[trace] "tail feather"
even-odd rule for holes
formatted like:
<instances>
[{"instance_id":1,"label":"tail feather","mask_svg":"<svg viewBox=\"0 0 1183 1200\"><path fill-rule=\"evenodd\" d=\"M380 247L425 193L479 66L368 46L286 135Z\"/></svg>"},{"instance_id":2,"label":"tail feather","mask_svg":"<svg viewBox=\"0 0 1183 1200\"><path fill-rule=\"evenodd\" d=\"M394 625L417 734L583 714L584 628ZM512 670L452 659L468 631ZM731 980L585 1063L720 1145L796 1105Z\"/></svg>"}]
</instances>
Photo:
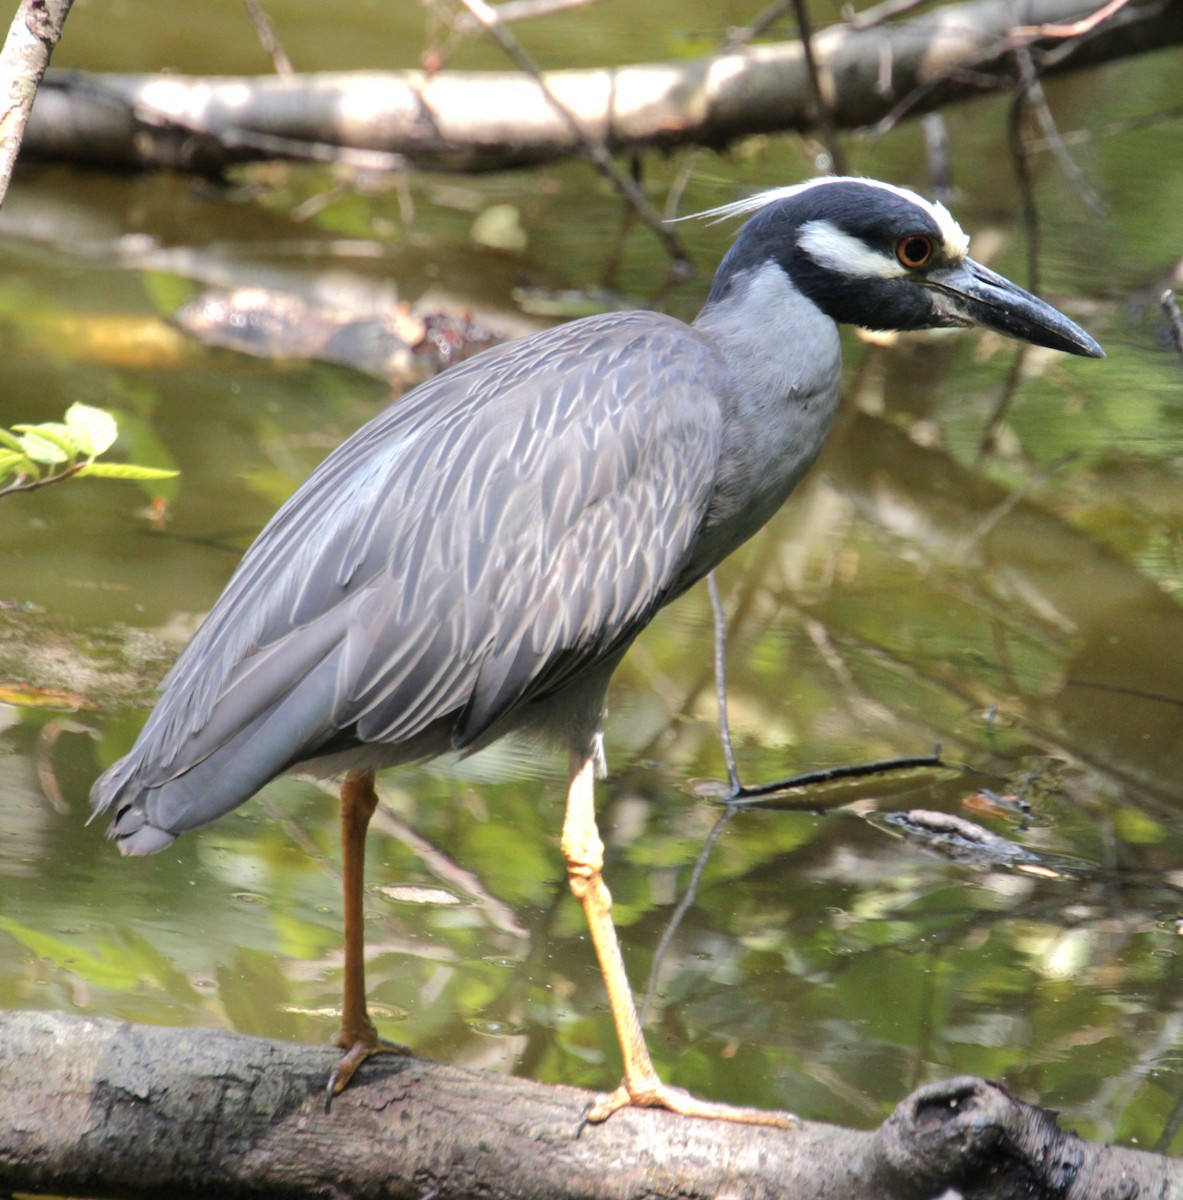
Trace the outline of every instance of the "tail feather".
<instances>
[{"instance_id":1,"label":"tail feather","mask_svg":"<svg viewBox=\"0 0 1183 1200\"><path fill-rule=\"evenodd\" d=\"M165 778L151 776L159 747L147 729L128 756L107 770L94 784L89 798L95 815L112 808L115 814L108 832L124 855L147 855L164 849L182 833L210 823L247 800L271 780L309 757L331 734L325 719L330 710L335 671L331 657L305 678L277 704L261 713L214 750L178 772L175 765Z\"/></svg>"}]
</instances>

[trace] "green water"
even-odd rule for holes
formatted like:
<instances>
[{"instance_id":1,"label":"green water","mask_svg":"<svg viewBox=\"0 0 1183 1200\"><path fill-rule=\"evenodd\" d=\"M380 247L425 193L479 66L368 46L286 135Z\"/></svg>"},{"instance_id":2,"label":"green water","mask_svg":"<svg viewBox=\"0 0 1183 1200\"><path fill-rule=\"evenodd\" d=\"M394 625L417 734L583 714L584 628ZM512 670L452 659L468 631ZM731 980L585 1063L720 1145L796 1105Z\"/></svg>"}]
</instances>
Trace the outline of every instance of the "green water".
<instances>
[{"instance_id":1,"label":"green water","mask_svg":"<svg viewBox=\"0 0 1183 1200\"><path fill-rule=\"evenodd\" d=\"M871 1126L915 1083L967 1071L998 1079L1089 1136L1178 1149L1182 1009L1177 921L1183 901L1183 367L1164 345L1156 298L1183 251L1183 126L1176 122L1088 139L1073 152L1111 214L1094 216L1045 154L1034 161L1042 225L1041 288L1107 346L1103 363L1030 352L991 454L979 450L1014 360L1011 346L970 333L911 339L882 350L847 335L848 402L820 464L783 513L720 572L729 625L730 704L741 774L753 783L820 766L931 751L969 769L816 797L818 812L748 811L729 823L658 973L648 1035L665 1078L714 1098L792 1109L807 1117ZM70 692L64 708L0 702L0 1004L325 1041L341 986L335 802L310 782L283 780L227 818L149 860L122 861L85 815L93 775L129 748L160 676L274 508L335 444L389 399L385 385L342 367L268 362L200 347L162 322L203 286L258 282L307 294L441 296L500 321L521 321L517 288L612 288L624 301L693 314L729 235L723 227L681 226L702 270L672 290L655 239L622 225L618 203L586 168L575 164L526 176L410 179L411 221L394 193L342 197L300 222L291 208L330 182L316 171L263 172L224 192L171 177L125 178L43 167L23 173L0 215L0 425L57 418L74 399L113 408L126 428L128 456L180 468L163 529L148 520L149 495L132 485L79 481L0 503L0 685ZM473 761L390 773L369 854L370 994L383 1031L434 1058L601 1088L619 1078L614 1036L579 910L567 895L557 843L565 774L560 758L505 745ZM724 776L713 693L709 604L697 588L644 634L614 683L599 806L626 957L638 991L718 809L694 782ZM106 69L265 70L237 7L210 14L201 35L158 4L76 5L58 62ZM952 207L992 266L1025 281L1025 246L1005 153L1005 103L995 100L948 112L958 196ZM634 30L611 1L533 35L532 50L550 64L668 57L751 15L737 5L652 5ZM414 64L424 35L420 8L361 5L348 21L295 1L268 6L300 69ZM1052 106L1064 129L1096 130L1178 104L1179 51L1051 86ZM788 138L695 162L684 211L809 174L809 153ZM1028 861L962 862L906 837L883 814L918 807L978 819L1032 853ZM921 132L907 125L880 142L850 141L854 169L925 190ZM487 253L468 238L473 216L491 202L516 204L529 240L520 255ZM1027 800L1029 818L985 817L964 802L982 789ZM646 180L659 203L681 160L648 165ZM492 51L465 47L456 65L500 66Z\"/></svg>"}]
</instances>

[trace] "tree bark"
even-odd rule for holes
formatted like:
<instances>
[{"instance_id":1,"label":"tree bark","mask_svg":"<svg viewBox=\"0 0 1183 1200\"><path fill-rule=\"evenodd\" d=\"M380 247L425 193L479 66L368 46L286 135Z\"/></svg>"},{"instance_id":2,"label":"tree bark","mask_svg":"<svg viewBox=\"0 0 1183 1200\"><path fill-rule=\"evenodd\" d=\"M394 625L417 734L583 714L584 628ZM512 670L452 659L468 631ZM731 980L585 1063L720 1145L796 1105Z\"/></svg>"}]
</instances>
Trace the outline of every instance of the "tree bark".
<instances>
[{"instance_id":1,"label":"tree bark","mask_svg":"<svg viewBox=\"0 0 1183 1200\"><path fill-rule=\"evenodd\" d=\"M577 1132L590 1093L457 1069L412 1058L372 1059L326 1114L322 1089L336 1051L209 1030L155 1028L48 1013L0 1013L0 1190L93 1196L244 1197L398 1197L617 1200L742 1196L747 1200L841 1197L845 1200L923 1200L953 1189L968 1199L1183 1198L1183 1165L1158 1155L1086 1143L1057 1127L1051 1116L978 1079L962 1078L926 1086L904 1100L878 1130L865 1133L809 1122L793 1133L688 1119L663 1112L624 1110L602 1125Z\"/></svg>"},{"instance_id":2,"label":"tree bark","mask_svg":"<svg viewBox=\"0 0 1183 1200\"><path fill-rule=\"evenodd\" d=\"M21 0L0 53L0 204L6 195L38 86L48 65L52 51L60 37L72 0Z\"/></svg>"},{"instance_id":3,"label":"tree bark","mask_svg":"<svg viewBox=\"0 0 1183 1200\"><path fill-rule=\"evenodd\" d=\"M480 171L535 165L581 154L581 142L540 92L540 82L523 73L405 72L318 73L289 77L233 78L52 73L46 78L25 134L26 155L121 167L170 167L213 175L236 163L274 158L331 160L351 150L357 165L387 166L400 161L437 169ZM692 144L720 149L751 133L815 129L818 118L800 41L733 48L685 62L545 73L541 79L587 134L614 152ZM974 0L944 6L915 19L861 28L840 24L813 39L814 54L836 127L849 129L925 112L959 99L1013 86L1016 11L1010 0ZM1042 74L1052 74L1183 43L1183 4L1178 0L1145 0L1130 4L1086 35L1063 40L1024 37ZM1091 0L1028 0L1020 16L1032 26L1069 22L1091 10Z\"/></svg>"}]
</instances>

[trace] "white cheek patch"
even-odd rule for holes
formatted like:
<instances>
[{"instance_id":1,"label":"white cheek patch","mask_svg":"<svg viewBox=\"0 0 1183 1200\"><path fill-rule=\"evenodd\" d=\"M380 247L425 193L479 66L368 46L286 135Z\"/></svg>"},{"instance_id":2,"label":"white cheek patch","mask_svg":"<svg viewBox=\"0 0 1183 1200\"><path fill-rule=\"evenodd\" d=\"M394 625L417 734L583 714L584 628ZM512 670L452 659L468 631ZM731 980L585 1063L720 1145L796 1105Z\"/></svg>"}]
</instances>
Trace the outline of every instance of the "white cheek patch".
<instances>
[{"instance_id":1,"label":"white cheek patch","mask_svg":"<svg viewBox=\"0 0 1183 1200\"><path fill-rule=\"evenodd\" d=\"M884 279L900 278L910 272L892 256L874 250L859 238L844 231L827 220L817 219L801 225L798 244L818 265L850 277L874 277Z\"/></svg>"}]
</instances>

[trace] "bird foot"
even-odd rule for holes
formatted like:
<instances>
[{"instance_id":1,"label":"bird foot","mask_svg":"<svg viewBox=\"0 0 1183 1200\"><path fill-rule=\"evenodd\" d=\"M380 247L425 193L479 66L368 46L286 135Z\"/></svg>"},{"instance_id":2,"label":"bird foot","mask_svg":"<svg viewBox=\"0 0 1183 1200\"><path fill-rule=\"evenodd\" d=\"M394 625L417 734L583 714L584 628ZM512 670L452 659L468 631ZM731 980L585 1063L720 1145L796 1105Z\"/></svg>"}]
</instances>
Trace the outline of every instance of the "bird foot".
<instances>
[{"instance_id":1,"label":"bird foot","mask_svg":"<svg viewBox=\"0 0 1183 1200\"><path fill-rule=\"evenodd\" d=\"M327 1084L325 1107L327 1113L330 1109L333 1097L339 1094L349 1083L360 1064L371 1056L382 1054L410 1055L412 1051L408 1046L379 1037L372 1027L368 1031L352 1034L342 1030L333 1039L333 1044L345 1052L332 1071Z\"/></svg>"},{"instance_id":2,"label":"bird foot","mask_svg":"<svg viewBox=\"0 0 1183 1200\"><path fill-rule=\"evenodd\" d=\"M679 1115L786 1129L799 1129L803 1122L792 1113L738 1106L701 1100L682 1089L663 1084L660 1080L655 1080L630 1086L627 1081L613 1092L599 1097L584 1110L578 1133L588 1124L596 1124L604 1121L620 1109L628 1106L664 1108Z\"/></svg>"}]
</instances>

